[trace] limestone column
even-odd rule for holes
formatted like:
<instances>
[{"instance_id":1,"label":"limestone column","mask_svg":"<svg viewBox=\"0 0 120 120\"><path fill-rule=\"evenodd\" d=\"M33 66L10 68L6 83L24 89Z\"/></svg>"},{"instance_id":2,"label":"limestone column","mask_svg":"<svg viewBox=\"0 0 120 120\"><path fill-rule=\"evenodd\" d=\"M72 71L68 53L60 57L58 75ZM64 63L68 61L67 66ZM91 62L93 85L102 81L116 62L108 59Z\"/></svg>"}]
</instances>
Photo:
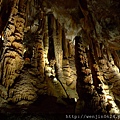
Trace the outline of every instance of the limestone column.
<instances>
[{"instance_id":1,"label":"limestone column","mask_svg":"<svg viewBox=\"0 0 120 120\"><path fill-rule=\"evenodd\" d=\"M45 60L45 64L49 64L48 57L49 41L48 32L48 15L45 16L45 20L44 33L44 54Z\"/></svg>"},{"instance_id":2,"label":"limestone column","mask_svg":"<svg viewBox=\"0 0 120 120\"><path fill-rule=\"evenodd\" d=\"M41 82L44 81L44 70L45 64L44 51L43 39L43 35L42 34L38 32L36 35L36 39L35 37L36 41L36 44L35 44L37 55L37 66L38 72L38 76Z\"/></svg>"},{"instance_id":3,"label":"limestone column","mask_svg":"<svg viewBox=\"0 0 120 120\"><path fill-rule=\"evenodd\" d=\"M66 59L68 58L68 40L66 38L65 33L65 29L63 27L62 34L63 38L62 36L63 46L63 58Z\"/></svg>"},{"instance_id":4,"label":"limestone column","mask_svg":"<svg viewBox=\"0 0 120 120\"><path fill-rule=\"evenodd\" d=\"M85 47L80 37L78 35L75 39L75 57L77 73L77 90L79 98L79 99L76 106L76 113L82 113L86 114L87 113L91 114L96 113L94 114L101 113L107 113L106 106L108 105L106 100L105 93L102 93L103 91L102 87L98 92L97 88L99 87L99 84L96 71L93 65L94 65L92 58L89 57L93 54L91 54L90 47L88 46ZM95 72L95 74L92 73Z\"/></svg>"},{"instance_id":5,"label":"limestone column","mask_svg":"<svg viewBox=\"0 0 120 120\"><path fill-rule=\"evenodd\" d=\"M66 82L63 78L63 74L61 62L62 58L62 48L61 50L62 46L61 48L61 43L58 36L59 35L58 32L58 22L59 21L55 20L54 16L52 20L53 20L53 36L54 50L55 54L56 66L56 70L57 78L60 80L64 87L66 86Z\"/></svg>"},{"instance_id":6,"label":"limestone column","mask_svg":"<svg viewBox=\"0 0 120 120\"><path fill-rule=\"evenodd\" d=\"M4 48L3 53L1 59L0 67L2 72L1 73L0 77L2 82L1 84L6 87L7 91L9 87L13 85L15 78L19 76L20 71L22 68L24 63L23 60L23 52L24 48L22 43L24 34L23 29L24 29L25 19L25 8L24 1L15 0L14 3L8 23L4 35L5 33L4 40Z\"/></svg>"}]
</instances>

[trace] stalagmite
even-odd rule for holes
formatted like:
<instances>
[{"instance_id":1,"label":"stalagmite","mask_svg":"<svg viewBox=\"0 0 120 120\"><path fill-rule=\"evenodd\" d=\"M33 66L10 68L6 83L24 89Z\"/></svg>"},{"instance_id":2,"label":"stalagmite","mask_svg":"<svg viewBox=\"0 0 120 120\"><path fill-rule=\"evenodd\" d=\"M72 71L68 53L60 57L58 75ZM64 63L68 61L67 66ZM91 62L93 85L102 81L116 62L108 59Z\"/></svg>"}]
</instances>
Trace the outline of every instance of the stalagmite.
<instances>
[{"instance_id":1,"label":"stalagmite","mask_svg":"<svg viewBox=\"0 0 120 120\"><path fill-rule=\"evenodd\" d=\"M41 35L39 35L39 32L37 36L36 34L36 39L37 43L36 41L36 47L38 56L37 57L37 66L39 73L40 77L40 81L44 81L44 70L45 64L44 55L44 51L43 40L43 36Z\"/></svg>"},{"instance_id":2,"label":"stalagmite","mask_svg":"<svg viewBox=\"0 0 120 120\"><path fill-rule=\"evenodd\" d=\"M55 53L56 67L57 78L61 81L64 87L66 87L66 81L64 81L63 76L62 67L62 63L61 65L62 61L61 63L62 57L62 47L59 47L62 45L58 37L59 34L57 33L58 29L58 21L54 19L56 18L53 17L53 37L54 47Z\"/></svg>"},{"instance_id":3,"label":"stalagmite","mask_svg":"<svg viewBox=\"0 0 120 120\"><path fill-rule=\"evenodd\" d=\"M85 49L87 49L82 46L82 40L81 42L80 37L76 37L76 54L76 60L77 76L78 74L77 81L77 90L79 97L78 103L76 107L76 113L107 113L111 113L111 109L107 110L106 111L106 107L109 107L110 105L106 96L106 91L110 89L109 88L108 85L106 85L101 81L105 79L104 78L98 77L96 72L99 72L99 67L97 65L93 65L93 61L88 63L88 59L91 60L89 59L91 59L89 55L87 60L87 54L86 57L85 56L85 52L84 54L80 54L83 53L82 51L83 47ZM119 113L119 111L117 107L116 106L117 111L112 112L114 113ZM80 106L82 107L79 107L77 106L81 103L85 103ZM87 99L84 96L88 95ZM89 104L87 100L89 97ZM93 71L94 69L94 73L93 75ZM110 96L109 92L108 94L108 95ZM90 67L93 66L93 68ZM79 52L80 50L81 52ZM94 74L94 78L93 76ZM95 81L96 80L98 81ZM94 83L95 82L97 83ZM100 86L101 85L103 86Z\"/></svg>"},{"instance_id":4,"label":"stalagmite","mask_svg":"<svg viewBox=\"0 0 120 120\"><path fill-rule=\"evenodd\" d=\"M13 32L14 34L19 33L23 35L23 30L25 22L24 17L24 15L17 14L23 12L24 14L25 10L26 9L22 9L22 6L18 11L19 1L15 0L14 3L14 5L12 9L11 15L9 19L9 23L6 29L5 34L5 45L4 49L3 56L1 63L2 75L3 73L2 77L1 75L2 83L6 88L7 89L13 84L16 77L20 74L15 71L20 71L22 69L23 63L22 57L23 53L23 45L21 43L22 43L22 38L21 40L20 38L21 44L20 42L18 44L17 39L17 37L16 39L14 35L13 37Z\"/></svg>"},{"instance_id":5,"label":"stalagmite","mask_svg":"<svg viewBox=\"0 0 120 120\"><path fill-rule=\"evenodd\" d=\"M110 110L107 110L109 114L119 114L120 112L118 107L115 102L115 98L113 93L115 92L112 92L112 90L113 86L110 86L110 81L109 83L110 77L110 75L108 80L106 80L104 74L105 76L105 71L104 71L102 79L100 77L99 81L100 80L102 84L101 83L101 87L103 90L103 94L104 92L107 103L107 107L112 106L108 109ZM106 71L109 73L107 69ZM110 73L111 75L114 73Z\"/></svg>"},{"instance_id":6,"label":"stalagmite","mask_svg":"<svg viewBox=\"0 0 120 120\"><path fill-rule=\"evenodd\" d=\"M67 59L68 57L68 40L66 38L65 33L65 29L63 27L62 34L63 38L62 36L63 46L63 58Z\"/></svg>"},{"instance_id":7,"label":"stalagmite","mask_svg":"<svg viewBox=\"0 0 120 120\"><path fill-rule=\"evenodd\" d=\"M44 52L45 62L46 66L48 63L49 65L48 56L49 43L48 30L48 16L46 14L45 19L45 23L44 32L45 30L44 37Z\"/></svg>"}]
</instances>

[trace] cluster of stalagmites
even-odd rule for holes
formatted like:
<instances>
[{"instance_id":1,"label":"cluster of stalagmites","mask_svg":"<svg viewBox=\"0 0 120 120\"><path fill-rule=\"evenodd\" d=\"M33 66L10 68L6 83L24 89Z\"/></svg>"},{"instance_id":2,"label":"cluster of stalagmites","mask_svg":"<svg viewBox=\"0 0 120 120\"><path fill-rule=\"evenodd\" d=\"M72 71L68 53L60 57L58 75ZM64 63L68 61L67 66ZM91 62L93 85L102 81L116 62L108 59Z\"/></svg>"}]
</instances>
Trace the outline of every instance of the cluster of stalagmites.
<instances>
[{"instance_id":1,"label":"cluster of stalagmites","mask_svg":"<svg viewBox=\"0 0 120 120\"><path fill-rule=\"evenodd\" d=\"M60 59L59 58L55 58L56 60L48 60L47 55L48 57L48 50L47 45L44 45L44 42L49 45L48 38L45 42L43 39L45 37L41 31L38 31L38 33L36 33L35 40L36 42L34 46L34 57L30 60L28 57L24 62L23 58L23 54L24 48L22 43L24 35L24 34L23 30L25 21L21 14L20 17L18 11L18 6L15 6L10 17L8 26L7 27L5 33L5 39L6 41L4 43L5 45L1 63L0 65L2 71L0 73L1 81L2 79L0 90L1 88L2 94L1 92L1 97L7 101L5 102L10 102L14 103L18 105L23 105L23 104L27 105L32 103L36 100L38 96L42 94L46 94L54 96L59 98L68 97L68 96L71 98L78 97L76 91L76 71L74 63L74 56L69 59L64 59L62 64L61 65L60 69L59 70L59 65L62 60L58 60ZM61 56L59 56L58 47L59 49L60 45L56 45L57 43L54 39L56 50L52 52L58 53L56 55L62 59L62 50L60 55ZM23 68L23 64L30 66L35 67L33 68ZM63 69L63 78L57 75L62 73L59 72L62 71ZM65 85L62 84L63 80L65 84ZM33 62L33 64L31 63L29 62ZM69 47L71 47L70 44ZM40 28L43 29L45 28ZM46 33L47 34L48 30ZM68 51L71 52L73 51ZM57 68L58 70L55 69Z\"/></svg>"},{"instance_id":2,"label":"cluster of stalagmites","mask_svg":"<svg viewBox=\"0 0 120 120\"><path fill-rule=\"evenodd\" d=\"M118 107L116 103L115 104L115 99L119 97L116 96L119 94L119 91L117 95L115 92L117 88L118 87L113 88L115 87L111 86L113 83L111 83L115 80L115 81L119 81L119 70L115 64L114 63L112 57L110 62L105 55L105 58L101 59L98 60L99 64L92 64L93 68L92 66L90 70L90 65L91 63L88 64L88 61L89 55L86 54L86 50L90 47L86 48L81 44L83 43L76 43L77 45L76 50L77 54L76 59L77 67L76 65L77 70L77 74L81 75L77 78L77 90L79 97L76 108L76 113L93 113L112 114L117 114L120 112ZM95 73L96 73L96 77L95 78ZM97 81L94 81L94 80L95 79ZM93 72L94 69L94 74ZM97 82L97 84L95 83L96 82ZM79 66L78 64L79 62ZM116 78L116 80L114 79ZM88 100L89 98L89 102Z\"/></svg>"},{"instance_id":3,"label":"cluster of stalagmites","mask_svg":"<svg viewBox=\"0 0 120 120\"><path fill-rule=\"evenodd\" d=\"M94 66L96 71L97 71L97 77L99 81L100 79L100 83L98 88L97 91L99 94L99 99L97 99L101 101L101 107L105 109L106 110L102 112L104 113L117 114L120 112L118 107L116 103L115 102L114 95L115 95L112 90L111 90L113 86L111 85L113 84L109 83L109 81L104 78L111 76L109 75L115 70L113 70L115 66L116 70L118 70L118 69L115 65L114 63L113 65L114 67L113 68L109 66L112 66L112 63L105 59L101 59L100 61L99 59L100 66L99 64L100 68L99 69L98 65L96 65ZM102 68L102 72L101 70Z\"/></svg>"},{"instance_id":4,"label":"cluster of stalagmites","mask_svg":"<svg viewBox=\"0 0 120 120\"><path fill-rule=\"evenodd\" d=\"M7 89L3 86L2 85L0 86L1 96L1 104L2 106L2 102L9 103L14 103L17 105L28 105L32 103L37 99L39 95L46 94L57 97L58 98L64 98L68 97L67 95L68 94L70 98L78 98L78 96L76 92L76 70L74 62L74 57L71 57L71 58L63 60L63 69L64 79L66 82L66 87L61 85L63 84L57 79L55 69L55 60L50 60L46 66L45 67L45 76L44 81L40 80L39 73L39 72L35 67L31 68L27 68L25 67L19 72L19 76L14 80L14 84L13 85L9 90L9 92L7 92ZM26 64L31 66L30 63L26 62L24 63ZM67 94L66 93L67 91Z\"/></svg>"},{"instance_id":5,"label":"cluster of stalagmites","mask_svg":"<svg viewBox=\"0 0 120 120\"><path fill-rule=\"evenodd\" d=\"M17 105L27 105L33 103L37 98L39 93L40 94L46 94L47 90L46 92L47 89L46 84L40 83L38 77L37 79L37 74L34 72L36 72L34 68L34 71L30 70L24 70L22 74L20 74L20 75L17 82L16 82L15 86L11 89L10 88L9 95L9 99L7 100L14 102L12 103L17 103Z\"/></svg>"},{"instance_id":6,"label":"cluster of stalagmites","mask_svg":"<svg viewBox=\"0 0 120 120\"><path fill-rule=\"evenodd\" d=\"M78 100L78 96L76 90L76 80L77 78L76 73L75 62L74 57L70 57L72 58L64 59L63 60L63 71L64 79L66 82L66 89L68 93L70 98L77 98Z\"/></svg>"},{"instance_id":7,"label":"cluster of stalagmites","mask_svg":"<svg viewBox=\"0 0 120 120\"><path fill-rule=\"evenodd\" d=\"M101 60L101 66L103 69L103 76L106 82L107 80L107 83L105 83L105 86L103 86L105 90L107 95L106 96L108 100L109 103L113 105L112 106L111 113L112 113L116 112L117 108L116 103L113 101L120 101L119 94L119 83L120 85L119 78L120 80L119 76L120 72L119 74L119 70L118 68L114 63L113 59L111 57L111 61L103 60Z\"/></svg>"},{"instance_id":8,"label":"cluster of stalagmites","mask_svg":"<svg viewBox=\"0 0 120 120\"><path fill-rule=\"evenodd\" d=\"M68 94L70 98L78 98L78 96L76 92L76 73L75 64L73 64L74 62L74 57L64 60L66 59L63 59L63 78L66 83L66 86L63 86L59 79L56 77L55 68L55 60L51 60L50 62L50 66L48 67L47 65L45 68L46 75L48 84L51 86L47 88L51 89L52 90L47 90L50 92L48 93L57 97L68 97L67 95ZM66 93L67 91L67 94Z\"/></svg>"}]
</instances>

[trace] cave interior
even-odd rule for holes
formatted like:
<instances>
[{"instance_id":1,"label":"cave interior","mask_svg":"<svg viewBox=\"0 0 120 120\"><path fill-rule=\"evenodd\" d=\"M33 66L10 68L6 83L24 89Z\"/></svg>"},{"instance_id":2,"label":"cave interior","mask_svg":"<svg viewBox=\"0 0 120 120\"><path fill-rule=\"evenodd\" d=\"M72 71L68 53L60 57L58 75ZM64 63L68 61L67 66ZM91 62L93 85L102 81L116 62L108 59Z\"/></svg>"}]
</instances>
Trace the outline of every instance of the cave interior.
<instances>
[{"instance_id":1,"label":"cave interior","mask_svg":"<svg viewBox=\"0 0 120 120\"><path fill-rule=\"evenodd\" d=\"M105 114L114 115L120 114L120 70L119 72L120 64L120 4L119 0L44 0L0 0L0 114L17 114L15 113L23 114L59 114Z\"/></svg>"}]
</instances>

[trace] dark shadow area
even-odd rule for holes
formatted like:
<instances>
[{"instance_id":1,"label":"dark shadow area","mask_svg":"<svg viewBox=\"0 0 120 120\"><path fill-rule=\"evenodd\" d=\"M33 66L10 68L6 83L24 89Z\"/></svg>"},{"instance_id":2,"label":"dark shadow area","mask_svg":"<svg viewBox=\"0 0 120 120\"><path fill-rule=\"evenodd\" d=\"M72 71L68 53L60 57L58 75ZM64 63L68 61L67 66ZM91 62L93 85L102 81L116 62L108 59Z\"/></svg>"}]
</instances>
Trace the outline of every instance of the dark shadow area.
<instances>
[{"instance_id":1,"label":"dark shadow area","mask_svg":"<svg viewBox=\"0 0 120 120\"><path fill-rule=\"evenodd\" d=\"M45 95L41 95L34 103L28 106L15 106L14 104L14 108L12 105L12 107L10 106L6 108L0 108L0 118L1 116L0 120L63 120L65 117L65 115L74 114L75 107L76 103L71 99L65 99L65 98L62 100L66 102L66 105L60 104L62 103L57 103L57 98L52 96Z\"/></svg>"}]
</instances>

